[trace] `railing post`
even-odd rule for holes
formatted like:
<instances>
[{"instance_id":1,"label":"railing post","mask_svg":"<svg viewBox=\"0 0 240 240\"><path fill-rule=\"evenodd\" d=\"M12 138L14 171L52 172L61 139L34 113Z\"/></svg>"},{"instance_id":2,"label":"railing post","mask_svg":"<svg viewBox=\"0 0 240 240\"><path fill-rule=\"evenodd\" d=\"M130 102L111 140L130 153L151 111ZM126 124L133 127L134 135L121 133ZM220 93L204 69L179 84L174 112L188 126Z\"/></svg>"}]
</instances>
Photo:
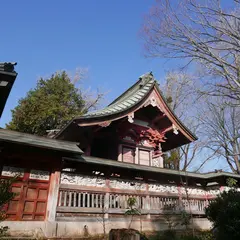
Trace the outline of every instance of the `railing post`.
<instances>
[{"instance_id":1,"label":"railing post","mask_svg":"<svg viewBox=\"0 0 240 240\"><path fill-rule=\"evenodd\" d=\"M107 219L108 219L108 215L109 205L109 193L107 193L109 192L105 193L104 198L104 218Z\"/></svg>"},{"instance_id":2,"label":"railing post","mask_svg":"<svg viewBox=\"0 0 240 240\"><path fill-rule=\"evenodd\" d=\"M109 206L109 202L110 196L109 192L106 192L104 195L104 201L103 205L104 204L103 208L104 212L104 219L108 219ZM105 179L107 180L105 181L107 189L109 190L110 186L110 184L109 179Z\"/></svg>"},{"instance_id":3,"label":"railing post","mask_svg":"<svg viewBox=\"0 0 240 240\"><path fill-rule=\"evenodd\" d=\"M146 197L145 209L147 210L147 219L150 219L151 218L150 211L150 197L148 194Z\"/></svg>"},{"instance_id":4,"label":"railing post","mask_svg":"<svg viewBox=\"0 0 240 240\"><path fill-rule=\"evenodd\" d=\"M178 189L178 200L179 210L182 210L183 209L183 205L182 194L181 188L179 185L177 189ZM185 206L184 207L185 209Z\"/></svg>"},{"instance_id":5,"label":"railing post","mask_svg":"<svg viewBox=\"0 0 240 240\"><path fill-rule=\"evenodd\" d=\"M146 193L147 191L146 199L144 200L146 200L145 204L144 209L146 209L147 215L147 219L150 219L151 218L150 211L151 208L150 203L149 189L149 185L147 183L146 186Z\"/></svg>"},{"instance_id":6,"label":"railing post","mask_svg":"<svg viewBox=\"0 0 240 240\"><path fill-rule=\"evenodd\" d=\"M47 220L52 222L55 221L56 215L56 210L59 197L58 195L59 193L60 179L61 175L61 171L58 169L54 171L51 174L49 190L48 198L47 211Z\"/></svg>"}]
</instances>

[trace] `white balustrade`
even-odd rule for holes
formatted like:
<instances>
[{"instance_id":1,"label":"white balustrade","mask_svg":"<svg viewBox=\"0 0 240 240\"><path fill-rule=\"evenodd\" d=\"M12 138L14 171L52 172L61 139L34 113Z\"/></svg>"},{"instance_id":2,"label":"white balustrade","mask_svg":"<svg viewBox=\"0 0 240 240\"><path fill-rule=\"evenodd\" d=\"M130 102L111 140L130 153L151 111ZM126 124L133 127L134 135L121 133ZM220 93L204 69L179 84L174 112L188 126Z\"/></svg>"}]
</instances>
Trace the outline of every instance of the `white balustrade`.
<instances>
[{"instance_id":1,"label":"white balustrade","mask_svg":"<svg viewBox=\"0 0 240 240\"><path fill-rule=\"evenodd\" d=\"M68 190L60 190L59 196L58 207L65 207L84 208L103 208L104 206L104 194L102 193L97 193L80 191Z\"/></svg>"},{"instance_id":2,"label":"white balustrade","mask_svg":"<svg viewBox=\"0 0 240 240\"><path fill-rule=\"evenodd\" d=\"M82 208L89 209L99 209L99 211L104 208L105 210L108 209L114 211L122 211L123 214L129 207L128 204L128 198L136 198L136 203L134 207L140 210L144 210L143 212L147 213L148 211L157 213L164 212L164 210L168 211L172 211L179 212L183 210L190 211L197 214L204 214L204 210L212 200L200 199L181 199L180 200L178 196L174 197L154 196L133 195L128 194L97 192L76 190L64 189L60 189L59 193L58 208L80 209L79 211L80 213Z\"/></svg>"},{"instance_id":3,"label":"white balustrade","mask_svg":"<svg viewBox=\"0 0 240 240\"><path fill-rule=\"evenodd\" d=\"M112 209L127 209L129 207L128 204L128 199L130 198L134 198L136 199L136 203L134 207L138 209L145 209L145 207L146 197L144 196L131 195L121 194L117 194L113 193L115 194L110 194L109 198L109 208Z\"/></svg>"}]
</instances>

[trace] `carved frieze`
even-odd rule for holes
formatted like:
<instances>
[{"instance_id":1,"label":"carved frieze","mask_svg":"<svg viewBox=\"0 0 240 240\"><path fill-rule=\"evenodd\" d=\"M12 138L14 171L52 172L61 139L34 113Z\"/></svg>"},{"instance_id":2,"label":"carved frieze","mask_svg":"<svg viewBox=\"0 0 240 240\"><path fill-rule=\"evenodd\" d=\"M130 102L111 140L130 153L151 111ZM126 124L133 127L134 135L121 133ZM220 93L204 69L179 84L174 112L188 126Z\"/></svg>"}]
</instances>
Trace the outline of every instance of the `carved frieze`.
<instances>
[{"instance_id":1,"label":"carved frieze","mask_svg":"<svg viewBox=\"0 0 240 240\"><path fill-rule=\"evenodd\" d=\"M2 176L11 177L20 176L18 177L23 177L24 173L24 168L19 168L8 166L3 166L2 172L1 174Z\"/></svg>"},{"instance_id":2,"label":"carved frieze","mask_svg":"<svg viewBox=\"0 0 240 240\"><path fill-rule=\"evenodd\" d=\"M71 184L85 186L101 187L105 187L106 183L105 179L103 178L96 177L90 176L85 176L77 174L67 173L62 173L61 176L61 183L64 184Z\"/></svg>"},{"instance_id":3,"label":"carved frieze","mask_svg":"<svg viewBox=\"0 0 240 240\"><path fill-rule=\"evenodd\" d=\"M205 190L200 188L182 187L173 186L167 185L153 184L149 184L149 191L162 193L179 194L184 195L188 194L190 195L209 196L215 196L219 194L224 191L227 191L231 188L226 187L222 187L218 189L213 189ZM239 190L240 192L240 189Z\"/></svg>"},{"instance_id":4,"label":"carved frieze","mask_svg":"<svg viewBox=\"0 0 240 240\"><path fill-rule=\"evenodd\" d=\"M199 195L206 195L206 191L202 189L196 188L189 188L174 186L167 185L153 184L149 184L149 191L157 192L162 193L178 194L182 194Z\"/></svg>"},{"instance_id":5,"label":"carved frieze","mask_svg":"<svg viewBox=\"0 0 240 240\"><path fill-rule=\"evenodd\" d=\"M149 191L157 192L162 193L173 193L177 194L178 192L178 190L177 186L159 185L161 184L149 184Z\"/></svg>"},{"instance_id":6,"label":"carved frieze","mask_svg":"<svg viewBox=\"0 0 240 240\"><path fill-rule=\"evenodd\" d=\"M220 189L221 192L225 191L229 192L228 191L232 189L232 188L226 186L222 186ZM240 192L240 188L235 188L236 191Z\"/></svg>"},{"instance_id":7,"label":"carved frieze","mask_svg":"<svg viewBox=\"0 0 240 240\"><path fill-rule=\"evenodd\" d=\"M43 180L49 180L50 176L50 172L49 171L45 171L32 169L30 172L30 176L29 177L30 179Z\"/></svg>"},{"instance_id":8,"label":"carved frieze","mask_svg":"<svg viewBox=\"0 0 240 240\"><path fill-rule=\"evenodd\" d=\"M206 195L206 191L202 189L196 188L187 188L181 187L180 190L182 194L197 195Z\"/></svg>"},{"instance_id":9,"label":"carved frieze","mask_svg":"<svg viewBox=\"0 0 240 240\"><path fill-rule=\"evenodd\" d=\"M191 195L204 197L215 196L224 191L227 191L231 188L225 187L220 187L215 189L211 189L205 190L200 188L188 187L176 186L178 185L157 184L152 183L148 184L148 188L149 192L153 192L161 194L173 194L177 196L189 194L190 198ZM99 187L106 187L106 180L104 177L90 176L86 176L78 174L66 172L61 173L61 184L69 184L82 186ZM136 191L147 191L147 184L142 182L118 179L109 179L109 187L111 188L125 190L129 190L133 192ZM237 190L240 191L240 188Z\"/></svg>"},{"instance_id":10,"label":"carved frieze","mask_svg":"<svg viewBox=\"0 0 240 240\"><path fill-rule=\"evenodd\" d=\"M110 180L110 188L122 189L131 190L140 190L145 191L146 189L146 184L137 182L126 181L122 180Z\"/></svg>"},{"instance_id":11,"label":"carved frieze","mask_svg":"<svg viewBox=\"0 0 240 240\"><path fill-rule=\"evenodd\" d=\"M217 195L221 193L221 190L219 189L211 189L209 190L208 190L205 192L207 196L208 195Z\"/></svg>"},{"instance_id":12,"label":"carved frieze","mask_svg":"<svg viewBox=\"0 0 240 240\"><path fill-rule=\"evenodd\" d=\"M210 196L213 195L217 195L225 191L228 192L230 189L231 191L231 188L226 186L223 186L218 189L210 189L206 191L206 195ZM236 188L235 190L240 192L240 188Z\"/></svg>"}]
</instances>

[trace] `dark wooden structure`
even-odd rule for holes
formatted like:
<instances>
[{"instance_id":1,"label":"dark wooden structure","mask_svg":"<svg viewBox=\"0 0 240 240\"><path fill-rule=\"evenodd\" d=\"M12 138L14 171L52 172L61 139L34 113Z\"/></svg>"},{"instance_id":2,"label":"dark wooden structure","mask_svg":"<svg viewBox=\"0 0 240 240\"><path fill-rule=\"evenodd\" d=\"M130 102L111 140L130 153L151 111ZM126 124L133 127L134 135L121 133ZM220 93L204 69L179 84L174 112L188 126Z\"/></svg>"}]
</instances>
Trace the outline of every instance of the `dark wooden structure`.
<instances>
[{"instance_id":1,"label":"dark wooden structure","mask_svg":"<svg viewBox=\"0 0 240 240\"><path fill-rule=\"evenodd\" d=\"M54 176L56 171L60 172L62 164L62 157L74 157L82 153L82 152L76 143L60 141L43 137L39 137L32 135L2 129L0 132L0 166L2 178L8 178L17 175L19 179L12 185L12 191L17 193L15 199L10 202L7 208L7 220L34 220L41 221L45 220L48 216L46 216L47 203L49 194L51 195L51 188L54 188L53 184L55 183Z\"/></svg>"},{"instance_id":2,"label":"dark wooden structure","mask_svg":"<svg viewBox=\"0 0 240 240\"><path fill-rule=\"evenodd\" d=\"M14 70L14 65L15 67L16 63L11 63L3 62L5 63L0 63L0 118L9 95L15 80L17 76L17 74Z\"/></svg>"}]
</instances>

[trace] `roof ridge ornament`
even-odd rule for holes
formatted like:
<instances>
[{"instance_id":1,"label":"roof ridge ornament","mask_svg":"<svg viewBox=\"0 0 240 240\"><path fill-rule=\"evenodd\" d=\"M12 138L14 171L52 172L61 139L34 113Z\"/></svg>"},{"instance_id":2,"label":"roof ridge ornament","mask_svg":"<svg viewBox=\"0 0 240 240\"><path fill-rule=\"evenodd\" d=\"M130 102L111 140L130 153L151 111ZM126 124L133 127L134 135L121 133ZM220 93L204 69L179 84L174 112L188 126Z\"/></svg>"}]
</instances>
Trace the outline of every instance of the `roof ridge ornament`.
<instances>
[{"instance_id":1,"label":"roof ridge ornament","mask_svg":"<svg viewBox=\"0 0 240 240\"><path fill-rule=\"evenodd\" d=\"M11 72L16 72L14 70L14 66L15 66L18 64L15 62L10 63L12 62L0 62L0 71Z\"/></svg>"},{"instance_id":2,"label":"roof ridge ornament","mask_svg":"<svg viewBox=\"0 0 240 240\"><path fill-rule=\"evenodd\" d=\"M140 89L141 88L151 79L152 79L153 75L152 72L150 72L148 73L143 75L139 77L139 80L141 80L139 84Z\"/></svg>"}]
</instances>

